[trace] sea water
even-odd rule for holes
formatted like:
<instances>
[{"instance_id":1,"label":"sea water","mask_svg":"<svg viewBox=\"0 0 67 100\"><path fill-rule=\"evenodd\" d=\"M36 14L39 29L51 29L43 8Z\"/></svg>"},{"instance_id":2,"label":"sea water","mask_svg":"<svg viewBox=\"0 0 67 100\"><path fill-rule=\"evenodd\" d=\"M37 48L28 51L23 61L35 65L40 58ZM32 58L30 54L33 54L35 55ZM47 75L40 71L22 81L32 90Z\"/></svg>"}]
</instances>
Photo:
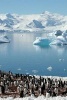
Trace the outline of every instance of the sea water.
<instances>
[{"instance_id":1,"label":"sea water","mask_svg":"<svg viewBox=\"0 0 67 100\"><path fill-rule=\"evenodd\" d=\"M67 76L67 48L66 44L65 46L58 46L54 45L50 46L43 46L33 45L33 43L37 36L38 37L45 37L45 34L47 33L42 33L42 32L40 33L7 33L8 38L10 39L10 43L1 43L0 46L0 70L8 71L12 71L14 73L18 73L35 75L39 75L54 76Z\"/></svg>"}]
</instances>

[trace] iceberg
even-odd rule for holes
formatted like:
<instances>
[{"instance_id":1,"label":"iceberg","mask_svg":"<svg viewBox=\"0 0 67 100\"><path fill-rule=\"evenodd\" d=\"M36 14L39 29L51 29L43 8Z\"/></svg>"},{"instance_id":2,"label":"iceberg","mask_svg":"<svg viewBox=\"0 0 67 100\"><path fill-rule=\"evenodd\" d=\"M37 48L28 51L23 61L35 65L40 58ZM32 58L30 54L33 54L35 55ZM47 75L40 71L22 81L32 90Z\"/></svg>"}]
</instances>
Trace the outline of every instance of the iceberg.
<instances>
[{"instance_id":1,"label":"iceberg","mask_svg":"<svg viewBox=\"0 0 67 100\"><path fill-rule=\"evenodd\" d=\"M46 37L42 38L43 37L36 37L36 39L33 43L34 45L45 46L57 45L60 46L67 45L67 30L63 32L59 30L56 32L51 33ZM56 33L58 34L56 35L55 33Z\"/></svg>"},{"instance_id":2,"label":"iceberg","mask_svg":"<svg viewBox=\"0 0 67 100\"><path fill-rule=\"evenodd\" d=\"M66 40L67 38L67 30L65 30L62 35Z\"/></svg>"},{"instance_id":3,"label":"iceberg","mask_svg":"<svg viewBox=\"0 0 67 100\"><path fill-rule=\"evenodd\" d=\"M62 35L62 31L61 30L57 30L55 33L56 36L61 36Z\"/></svg>"},{"instance_id":4,"label":"iceberg","mask_svg":"<svg viewBox=\"0 0 67 100\"><path fill-rule=\"evenodd\" d=\"M36 39L33 43L34 45L45 46L56 45L60 46L65 45L67 45L67 39L66 38L62 36L59 36L51 39L47 38L42 38L40 37L36 38Z\"/></svg>"},{"instance_id":5,"label":"iceberg","mask_svg":"<svg viewBox=\"0 0 67 100\"><path fill-rule=\"evenodd\" d=\"M59 45L59 46L63 45L67 45L67 30L63 32L59 30L58 31L54 33L56 33L55 36L57 37L53 38L53 41L49 44L52 45Z\"/></svg>"},{"instance_id":6,"label":"iceberg","mask_svg":"<svg viewBox=\"0 0 67 100\"><path fill-rule=\"evenodd\" d=\"M50 45L59 45L59 46L63 45L67 45L67 39L66 41L65 37L61 36L57 36L59 37L55 37L57 38L51 42Z\"/></svg>"},{"instance_id":7,"label":"iceberg","mask_svg":"<svg viewBox=\"0 0 67 100\"><path fill-rule=\"evenodd\" d=\"M9 43L10 41L6 35L2 35L1 37L0 35L0 43Z\"/></svg>"},{"instance_id":8,"label":"iceberg","mask_svg":"<svg viewBox=\"0 0 67 100\"><path fill-rule=\"evenodd\" d=\"M36 39L33 43L34 45L38 45L47 46L50 44L51 40L47 38L36 37Z\"/></svg>"}]
</instances>

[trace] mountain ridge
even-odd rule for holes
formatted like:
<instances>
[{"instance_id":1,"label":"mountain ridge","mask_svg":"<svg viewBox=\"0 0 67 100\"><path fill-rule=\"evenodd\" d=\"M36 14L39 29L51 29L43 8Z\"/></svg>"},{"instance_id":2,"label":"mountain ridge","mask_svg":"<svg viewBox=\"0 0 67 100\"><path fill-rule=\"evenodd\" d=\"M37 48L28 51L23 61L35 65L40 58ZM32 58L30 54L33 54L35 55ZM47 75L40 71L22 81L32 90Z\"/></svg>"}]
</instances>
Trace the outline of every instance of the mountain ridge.
<instances>
[{"instance_id":1,"label":"mountain ridge","mask_svg":"<svg viewBox=\"0 0 67 100\"><path fill-rule=\"evenodd\" d=\"M42 14L38 14L26 15L10 14L11 13L4 14L0 14L0 30L9 31L7 32L12 31L14 31L12 32L17 31L22 32L23 31L27 31L31 32L36 31L41 31L39 30L43 31L41 30L46 31L46 30L49 31L62 30L66 30L67 24L67 16L65 16L55 13L51 13L47 11L43 12Z\"/></svg>"}]
</instances>

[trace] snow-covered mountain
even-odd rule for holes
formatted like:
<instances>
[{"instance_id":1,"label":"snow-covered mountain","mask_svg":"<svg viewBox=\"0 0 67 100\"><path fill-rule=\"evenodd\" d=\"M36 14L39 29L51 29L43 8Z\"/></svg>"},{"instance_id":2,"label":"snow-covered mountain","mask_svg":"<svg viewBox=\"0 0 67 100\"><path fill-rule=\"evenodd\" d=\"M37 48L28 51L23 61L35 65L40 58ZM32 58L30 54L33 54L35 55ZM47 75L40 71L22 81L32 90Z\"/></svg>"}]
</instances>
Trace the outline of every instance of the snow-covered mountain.
<instances>
[{"instance_id":1,"label":"snow-covered mountain","mask_svg":"<svg viewBox=\"0 0 67 100\"><path fill-rule=\"evenodd\" d=\"M0 32L9 31L14 31L18 32L27 31L33 32L34 31L41 31L39 30L43 31L41 30L46 31L51 31L62 30L66 30L67 28L67 16L59 15L61 14L52 13L45 11L44 13L40 14L27 15L23 15L11 14L0 14Z\"/></svg>"}]
</instances>

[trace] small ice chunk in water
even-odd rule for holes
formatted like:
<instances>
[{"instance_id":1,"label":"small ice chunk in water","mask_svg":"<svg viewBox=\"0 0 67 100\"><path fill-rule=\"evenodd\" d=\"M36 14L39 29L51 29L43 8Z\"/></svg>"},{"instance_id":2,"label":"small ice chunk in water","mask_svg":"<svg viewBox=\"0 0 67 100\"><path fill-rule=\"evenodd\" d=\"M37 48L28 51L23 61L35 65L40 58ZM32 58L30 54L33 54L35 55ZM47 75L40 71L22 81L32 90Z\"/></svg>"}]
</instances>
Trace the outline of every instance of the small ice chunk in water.
<instances>
[{"instance_id":1,"label":"small ice chunk in water","mask_svg":"<svg viewBox=\"0 0 67 100\"><path fill-rule=\"evenodd\" d=\"M19 70L21 70L21 68L16 69Z\"/></svg>"},{"instance_id":2,"label":"small ice chunk in water","mask_svg":"<svg viewBox=\"0 0 67 100\"><path fill-rule=\"evenodd\" d=\"M39 71L35 70L32 70L33 73L37 73Z\"/></svg>"},{"instance_id":3,"label":"small ice chunk in water","mask_svg":"<svg viewBox=\"0 0 67 100\"><path fill-rule=\"evenodd\" d=\"M63 59L59 59L60 62L65 60Z\"/></svg>"},{"instance_id":4,"label":"small ice chunk in water","mask_svg":"<svg viewBox=\"0 0 67 100\"><path fill-rule=\"evenodd\" d=\"M66 71L66 69L63 70Z\"/></svg>"},{"instance_id":5,"label":"small ice chunk in water","mask_svg":"<svg viewBox=\"0 0 67 100\"><path fill-rule=\"evenodd\" d=\"M52 71L52 67L51 66L47 68L48 71Z\"/></svg>"},{"instance_id":6,"label":"small ice chunk in water","mask_svg":"<svg viewBox=\"0 0 67 100\"><path fill-rule=\"evenodd\" d=\"M60 63L62 60L63 59L59 59Z\"/></svg>"},{"instance_id":7,"label":"small ice chunk in water","mask_svg":"<svg viewBox=\"0 0 67 100\"><path fill-rule=\"evenodd\" d=\"M27 72L26 74L28 75L30 73Z\"/></svg>"},{"instance_id":8,"label":"small ice chunk in water","mask_svg":"<svg viewBox=\"0 0 67 100\"><path fill-rule=\"evenodd\" d=\"M35 45L46 46L48 46L50 44L51 40L47 38L37 37L36 36L36 40L32 43Z\"/></svg>"}]
</instances>

